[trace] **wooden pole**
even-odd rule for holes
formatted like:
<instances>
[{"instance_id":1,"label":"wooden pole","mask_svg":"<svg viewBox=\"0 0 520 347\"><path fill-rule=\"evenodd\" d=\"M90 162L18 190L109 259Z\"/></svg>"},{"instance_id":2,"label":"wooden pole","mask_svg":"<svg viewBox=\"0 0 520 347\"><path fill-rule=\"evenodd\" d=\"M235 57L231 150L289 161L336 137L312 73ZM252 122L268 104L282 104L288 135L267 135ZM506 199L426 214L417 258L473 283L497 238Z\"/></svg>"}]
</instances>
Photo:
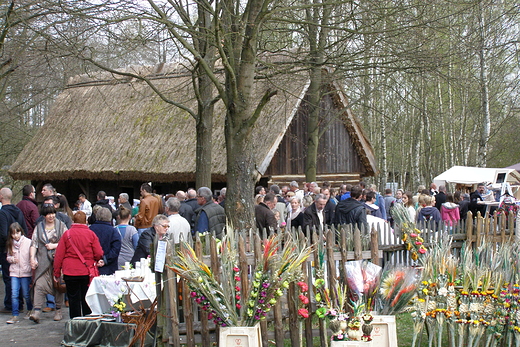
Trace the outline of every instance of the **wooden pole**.
<instances>
[{"instance_id":1,"label":"wooden pole","mask_svg":"<svg viewBox=\"0 0 520 347\"><path fill-rule=\"evenodd\" d=\"M370 245L371 253L371 260L375 265L379 265L379 250L378 245L379 247L378 240L378 236L379 234L377 230L373 227L371 233L371 247Z\"/></svg>"}]
</instances>

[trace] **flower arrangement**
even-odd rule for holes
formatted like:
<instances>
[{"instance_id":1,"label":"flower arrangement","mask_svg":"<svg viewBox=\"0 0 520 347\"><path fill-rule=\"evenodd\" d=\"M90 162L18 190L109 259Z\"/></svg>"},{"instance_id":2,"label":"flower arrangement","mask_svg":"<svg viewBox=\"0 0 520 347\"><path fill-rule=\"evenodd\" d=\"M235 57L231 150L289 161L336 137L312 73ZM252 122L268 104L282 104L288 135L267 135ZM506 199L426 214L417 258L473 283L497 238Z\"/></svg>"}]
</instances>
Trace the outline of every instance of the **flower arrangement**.
<instances>
[{"instance_id":1,"label":"flower arrangement","mask_svg":"<svg viewBox=\"0 0 520 347\"><path fill-rule=\"evenodd\" d=\"M120 319L122 314L125 310L126 306L126 304L124 301L124 297L121 293L117 299L113 305L112 304L113 309L111 312L112 316L119 320Z\"/></svg>"},{"instance_id":2,"label":"flower arrangement","mask_svg":"<svg viewBox=\"0 0 520 347\"><path fill-rule=\"evenodd\" d=\"M469 245L463 247L459 262L451 253L451 239L445 239L433 246L425 260L425 266L413 305L414 335L412 347L416 345L417 337L426 324L428 335L428 345L441 344L443 331L449 330L448 338L450 346L520 346L520 271L518 255L520 248L518 243L502 243L499 248L495 243L483 241L481 246L473 248Z\"/></svg>"},{"instance_id":3,"label":"flower arrangement","mask_svg":"<svg viewBox=\"0 0 520 347\"><path fill-rule=\"evenodd\" d=\"M400 204L395 204L392 213L396 227L400 230L401 234L401 238L405 245L406 250L410 251L410 256L413 261L417 261L421 257L425 255L427 251L426 247L424 245L424 239L420 237L421 231L415 227L415 222L411 220L410 216L404 205Z\"/></svg>"},{"instance_id":4,"label":"flower arrangement","mask_svg":"<svg viewBox=\"0 0 520 347\"><path fill-rule=\"evenodd\" d=\"M221 281L217 280L212 270L200 259L196 255L190 245L184 242L174 264L167 266L181 277L186 280L191 291L190 295L202 309L208 313L208 318L221 326L253 326L265 318L268 313L292 282L301 277L301 265L310 254L312 247L304 247L288 234L273 235L268 239L263 241L263 252L258 256L257 266L251 273L251 278L248 288L242 283L243 278L247 278L247 268L241 269L238 264L237 248L235 243L234 234L230 233L223 238L220 251L221 255L222 270Z\"/></svg>"},{"instance_id":5,"label":"flower arrangement","mask_svg":"<svg viewBox=\"0 0 520 347\"><path fill-rule=\"evenodd\" d=\"M364 304L367 312L373 311L375 308L376 298L378 291L381 275L382 268L379 266L367 260L359 260L357 261L348 261L345 266L347 281L348 295L351 301L356 302L361 298L362 298Z\"/></svg>"},{"instance_id":6,"label":"flower arrangement","mask_svg":"<svg viewBox=\"0 0 520 347\"><path fill-rule=\"evenodd\" d=\"M300 289L301 293L298 298L299 298L301 307L298 310L298 315L303 318L309 318L310 314L308 308L308 306L310 302L308 295L308 288L309 290L307 283L302 281L298 281L297 285Z\"/></svg>"},{"instance_id":7,"label":"flower arrangement","mask_svg":"<svg viewBox=\"0 0 520 347\"><path fill-rule=\"evenodd\" d=\"M378 313L385 315L394 315L403 311L408 305L416 293L417 285L417 280L416 271L414 268L398 267L387 269L385 269L381 282L378 299Z\"/></svg>"}]
</instances>

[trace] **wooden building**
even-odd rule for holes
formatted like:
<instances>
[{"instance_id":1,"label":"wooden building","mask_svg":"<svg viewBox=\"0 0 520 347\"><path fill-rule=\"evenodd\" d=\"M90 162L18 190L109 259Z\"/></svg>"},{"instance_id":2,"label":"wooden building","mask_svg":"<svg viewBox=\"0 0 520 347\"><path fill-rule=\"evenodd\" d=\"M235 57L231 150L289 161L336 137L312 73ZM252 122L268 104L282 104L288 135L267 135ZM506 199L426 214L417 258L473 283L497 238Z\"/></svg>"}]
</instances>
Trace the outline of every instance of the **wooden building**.
<instances>
[{"instance_id":1,"label":"wooden building","mask_svg":"<svg viewBox=\"0 0 520 347\"><path fill-rule=\"evenodd\" d=\"M196 147L195 120L187 111L165 102L142 80L103 72L92 75L76 76L70 80L67 87L58 97L46 122L20 154L8 173L15 179L32 181L38 192L44 183L50 182L73 203L80 193L85 193L90 200L95 200L96 191L103 190L116 197L121 192L127 192L131 198L138 198L140 183L149 181L159 194L195 186L195 151ZM306 140L306 94L309 79L301 74L266 76L255 83L255 94L259 99L268 87L279 91L266 106L256 125L251 140L255 146L258 175L263 183L272 182L282 183L294 180L303 181ZM323 134L319 150L319 179L336 182L355 181L362 177L374 175L377 171L373 151L359 123L349 109L345 96L336 84L330 83L323 87L328 91L322 102ZM169 99L196 111L196 104L190 75L179 64L163 64L155 67L132 67L127 70L149 79ZM215 107L213 142L212 175L213 189L218 189L226 185L226 157L224 131L225 108L221 101Z\"/></svg>"}]
</instances>

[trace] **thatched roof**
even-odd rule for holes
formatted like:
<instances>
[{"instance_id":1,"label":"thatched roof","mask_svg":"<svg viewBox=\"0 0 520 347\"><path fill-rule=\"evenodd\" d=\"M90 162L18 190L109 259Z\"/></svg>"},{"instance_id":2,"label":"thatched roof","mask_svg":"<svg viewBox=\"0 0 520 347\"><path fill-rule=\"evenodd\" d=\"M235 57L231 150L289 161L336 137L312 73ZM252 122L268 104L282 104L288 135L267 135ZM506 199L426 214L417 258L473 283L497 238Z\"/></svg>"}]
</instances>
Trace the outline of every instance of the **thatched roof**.
<instances>
[{"instance_id":1,"label":"thatched roof","mask_svg":"<svg viewBox=\"0 0 520 347\"><path fill-rule=\"evenodd\" d=\"M195 120L188 112L165 102L143 81L100 71L96 76L78 76L70 80L68 86L58 97L44 125L19 155L9 172L14 179L47 180L87 179L92 180L130 180L166 182L195 180L195 159L196 143ZM295 74L256 81L255 86L255 96L258 101L267 88L278 89L278 95L274 96L264 109L251 139L254 145L259 175L263 174L283 137L308 87L307 77ZM165 96L196 111L197 104L193 91L191 75L177 65L169 64L156 67L128 68L133 72L150 79ZM217 102L215 109L213 139L212 180L226 181L226 157L224 131L225 108L222 102ZM360 149L369 166L373 165L373 151L357 125L349 126L355 134Z\"/></svg>"}]
</instances>

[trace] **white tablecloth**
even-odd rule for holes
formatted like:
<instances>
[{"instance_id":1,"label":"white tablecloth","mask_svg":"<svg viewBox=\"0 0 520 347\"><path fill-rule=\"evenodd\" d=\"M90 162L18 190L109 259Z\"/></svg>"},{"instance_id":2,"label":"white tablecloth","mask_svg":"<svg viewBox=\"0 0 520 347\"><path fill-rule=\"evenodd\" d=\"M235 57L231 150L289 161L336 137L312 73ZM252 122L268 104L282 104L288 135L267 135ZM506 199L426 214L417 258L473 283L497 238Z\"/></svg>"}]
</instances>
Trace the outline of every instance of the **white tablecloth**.
<instances>
[{"instance_id":1,"label":"white tablecloth","mask_svg":"<svg viewBox=\"0 0 520 347\"><path fill-rule=\"evenodd\" d=\"M112 311L112 305L123 295L130 294L130 299L133 304L142 301L148 300L152 301L156 298L155 285L149 281L139 282L127 282L121 279L117 279L113 276L100 276L94 278L86 294L86 301L91 309L93 314L97 314L108 313Z\"/></svg>"}]
</instances>

